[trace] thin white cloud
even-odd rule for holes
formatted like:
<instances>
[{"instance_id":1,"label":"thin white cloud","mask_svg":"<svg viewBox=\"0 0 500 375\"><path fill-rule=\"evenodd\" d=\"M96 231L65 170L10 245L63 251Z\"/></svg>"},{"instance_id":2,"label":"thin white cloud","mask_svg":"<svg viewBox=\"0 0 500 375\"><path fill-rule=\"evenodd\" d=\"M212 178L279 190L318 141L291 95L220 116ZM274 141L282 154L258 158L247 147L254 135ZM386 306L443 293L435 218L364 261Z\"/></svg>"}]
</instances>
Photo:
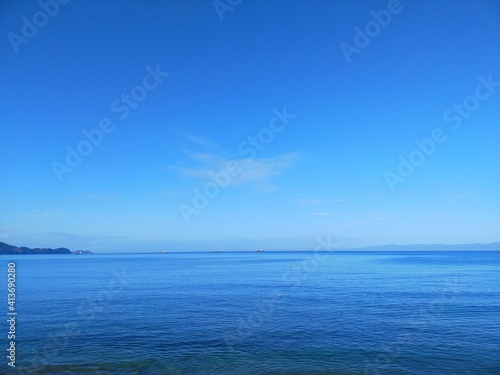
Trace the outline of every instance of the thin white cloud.
<instances>
[{"instance_id":1,"label":"thin white cloud","mask_svg":"<svg viewBox=\"0 0 500 375\"><path fill-rule=\"evenodd\" d=\"M184 155L189 158L188 163L184 162L170 167L175 170L185 177L209 181L215 175L228 171L228 168L231 164L236 165L236 173L231 173L228 186L233 186L254 185L262 189L268 190L272 188L271 182L272 178L281 174L295 164L299 157L298 153L294 152L282 154L267 158L231 158L226 151L218 149L218 147L208 141L204 142L196 139L195 144L190 148L180 143L180 148ZM193 147L201 144L202 142L204 146L210 145L213 150L194 150ZM189 164L192 166L185 166Z\"/></svg>"},{"instance_id":2,"label":"thin white cloud","mask_svg":"<svg viewBox=\"0 0 500 375\"><path fill-rule=\"evenodd\" d=\"M200 137L196 135L192 134L188 134L187 133L186 138L190 143L192 143L203 146L210 147L217 147L217 145L212 141L208 139Z\"/></svg>"},{"instance_id":3,"label":"thin white cloud","mask_svg":"<svg viewBox=\"0 0 500 375\"><path fill-rule=\"evenodd\" d=\"M314 216L328 216L332 214L332 212L324 211L322 212L317 212L311 214Z\"/></svg>"},{"instance_id":4,"label":"thin white cloud","mask_svg":"<svg viewBox=\"0 0 500 375\"><path fill-rule=\"evenodd\" d=\"M233 185L244 185L252 183L260 183L269 181L270 178L281 174L287 169L294 165L299 156L295 153L288 153L286 154L279 155L270 158L254 159L244 159L236 160L241 168L241 172L233 177L230 184Z\"/></svg>"},{"instance_id":5,"label":"thin white cloud","mask_svg":"<svg viewBox=\"0 0 500 375\"><path fill-rule=\"evenodd\" d=\"M195 162L200 163L207 165L215 165L223 163L223 162L227 159L223 157L214 153L200 152L186 148L182 150L186 156L188 156L191 160Z\"/></svg>"}]
</instances>

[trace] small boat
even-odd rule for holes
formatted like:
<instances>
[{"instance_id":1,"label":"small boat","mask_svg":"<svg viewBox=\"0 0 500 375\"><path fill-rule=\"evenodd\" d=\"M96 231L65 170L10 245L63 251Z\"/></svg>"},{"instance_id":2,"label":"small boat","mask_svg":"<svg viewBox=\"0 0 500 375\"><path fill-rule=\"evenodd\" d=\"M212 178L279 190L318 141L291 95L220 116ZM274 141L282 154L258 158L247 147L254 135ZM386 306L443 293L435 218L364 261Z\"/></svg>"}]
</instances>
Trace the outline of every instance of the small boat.
<instances>
[{"instance_id":1,"label":"small boat","mask_svg":"<svg viewBox=\"0 0 500 375\"><path fill-rule=\"evenodd\" d=\"M264 252L264 250L262 249L259 249L255 250L255 252Z\"/></svg>"},{"instance_id":2,"label":"small boat","mask_svg":"<svg viewBox=\"0 0 500 375\"><path fill-rule=\"evenodd\" d=\"M215 253L220 253L220 250L214 250Z\"/></svg>"},{"instance_id":3,"label":"small boat","mask_svg":"<svg viewBox=\"0 0 500 375\"><path fill-rule=\"evenodd\" d=\"M164 250L166 251L161 251L162 254L168 253L168 251Z\"/></svg>"}]
</instances>

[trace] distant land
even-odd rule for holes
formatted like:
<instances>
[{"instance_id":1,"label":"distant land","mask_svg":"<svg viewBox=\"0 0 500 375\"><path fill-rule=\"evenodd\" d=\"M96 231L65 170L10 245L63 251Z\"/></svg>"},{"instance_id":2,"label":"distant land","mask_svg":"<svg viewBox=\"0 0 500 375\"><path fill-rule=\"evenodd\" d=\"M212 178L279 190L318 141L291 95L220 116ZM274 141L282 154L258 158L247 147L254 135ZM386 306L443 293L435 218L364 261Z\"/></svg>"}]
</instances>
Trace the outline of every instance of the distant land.
<instances>
[{"instance_id":1,"label":"distant land","mask_svg":"<svg viewBox=\"0 0 500 375\"><path fill-rule=\"evenodd\" d=\"M485 244L478 243L470 244L417 244L401 245L393 244L373 246L358 248L343 248L331 249L331 251L386 251L496 251L500 251L500 242L494 242ZM79 255L88 254L93 254L91 251L83 250L72 251L66 248L32 248L15 246L0 242L0 255L17 254L75 254ZM288 251L283 249L274 251ZM190 252L188 251L179 251L182 252ZM304 249L303 251L308 251ZM251 251L255 250L247 250Z\"/></svg>"},{"instance_id":2,"label":"distant land","mask_svg":"<svg viewBox=\"0 0 500 375\"><path fill-rule=\"evenodd\" d=\"M13 255L18 254L93 254L89 251L83 251L81 250L73 252L66 248L54 248L56 249L48 248L37 248L19 247L0 242L0 254L6 255L11 254Z\"/></svg>"},{"instance_id":3,"label":"distant land","mask_svg":"<svg viewBox=\"0 0 500 375\"><path fill-rule=\"evenodd\" d=\"M375 246L366 247L362 248L350 249L345 250L360 251L469 251L492 250L500 250L500 242L492 242L494 243L482 244L478 243L470 244L421 244L399 245L394 244Z\"/></svg>"}]
</instances>

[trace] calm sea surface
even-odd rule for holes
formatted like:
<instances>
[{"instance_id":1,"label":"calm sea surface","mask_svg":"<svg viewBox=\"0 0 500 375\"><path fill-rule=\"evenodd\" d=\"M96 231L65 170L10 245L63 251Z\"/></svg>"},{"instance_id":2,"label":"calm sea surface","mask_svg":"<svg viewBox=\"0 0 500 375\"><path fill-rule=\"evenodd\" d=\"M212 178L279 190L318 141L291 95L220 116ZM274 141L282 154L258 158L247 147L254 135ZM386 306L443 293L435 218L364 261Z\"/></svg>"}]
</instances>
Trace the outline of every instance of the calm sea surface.
<instances>
[{"instance_id":1,"label":"calm sea surface","mask_svg":"<svg viewBox=\"0 0 500 375\"><path fill-rule=\"evenodd\" d=\"M0 365L0 374L190 374L417 374L421 375L444 374L500 374L500 252L450 252L320 253L297 252L223 253L171 253L165 254L2 256L0 263L2 273L0 313L4 316L0 338L4 354L8 352L7 262L16 262L16 370L10 370L5 354Z\"/></svg>"}]
</instances>

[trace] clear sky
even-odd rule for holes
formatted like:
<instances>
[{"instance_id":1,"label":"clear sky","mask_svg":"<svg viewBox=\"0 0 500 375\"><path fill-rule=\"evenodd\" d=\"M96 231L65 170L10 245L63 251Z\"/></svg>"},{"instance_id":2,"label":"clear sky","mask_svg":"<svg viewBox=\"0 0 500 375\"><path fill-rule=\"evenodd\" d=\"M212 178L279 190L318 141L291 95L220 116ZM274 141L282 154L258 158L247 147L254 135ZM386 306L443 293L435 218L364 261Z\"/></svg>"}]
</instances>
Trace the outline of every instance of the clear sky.
<instances>
[{"instance_id":1,"label":"clear sky","mask_svg":"<svg viewBox=\"0 0 500 375\"><path fill-rule=\"evenodd\" d=\"M1 158L0 242L35 247L65 247L97 251L222 250L315 248L317 236L331 236L339 247L345 248L394 243L483 243L500 241L500 4L496 0L468 1L326 1L270 0L96 1L5 1L0 6L0 114Z\"/></svg>"}]
</instances>

